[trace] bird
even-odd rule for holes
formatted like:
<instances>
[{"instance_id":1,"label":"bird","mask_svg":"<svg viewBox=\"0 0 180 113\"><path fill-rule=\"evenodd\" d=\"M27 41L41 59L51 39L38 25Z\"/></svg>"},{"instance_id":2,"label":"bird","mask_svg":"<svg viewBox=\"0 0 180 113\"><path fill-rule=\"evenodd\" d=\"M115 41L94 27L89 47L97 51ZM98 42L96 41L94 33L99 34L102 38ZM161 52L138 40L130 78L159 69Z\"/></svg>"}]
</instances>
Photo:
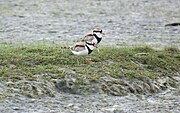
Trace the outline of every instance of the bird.
<instances>
[{"instance_id":1,"label":"bird","mask_svg":"<svg viewBox=\"0 0 180 113\"><path fill-rule=\"evenodd\" d=\"M102 30L101 28L95 28L93 31L93 33L90 33L85 36L85 37L80 41L85 42L87 41L92 42L96 44L96 47L100 42L102 39L102 38L105 34Z\"/></svg>"},{"instance_id":2,"label":"bird","mask_svg":"<svg viewBox=\"0 0 180 113\"><path fill-rule=\"evenodd\" d=\"M95 47L95 43L87 41L85 42L77 42L72 48L71 46L71 51L74 55L81 56L85 56L91 54L93 50Z\"/></svg>"}]
</instances>

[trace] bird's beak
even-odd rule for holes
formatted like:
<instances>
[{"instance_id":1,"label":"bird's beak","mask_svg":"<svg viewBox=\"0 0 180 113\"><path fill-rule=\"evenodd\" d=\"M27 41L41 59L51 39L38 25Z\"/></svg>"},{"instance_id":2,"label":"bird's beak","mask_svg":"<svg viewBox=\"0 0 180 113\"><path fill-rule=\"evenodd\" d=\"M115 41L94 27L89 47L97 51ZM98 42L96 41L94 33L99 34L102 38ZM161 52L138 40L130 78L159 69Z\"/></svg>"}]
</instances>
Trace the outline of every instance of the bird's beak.
<instances>
[{"instance_id":1,"label":"bird's beak","mask_svg":"<svg viewBox=\"0 0 180 113\"><path fill-rule=\"evenodd\" d=\"M100 34L105 35L105 33L103 32Z\"/></svg>"}]
</instances>

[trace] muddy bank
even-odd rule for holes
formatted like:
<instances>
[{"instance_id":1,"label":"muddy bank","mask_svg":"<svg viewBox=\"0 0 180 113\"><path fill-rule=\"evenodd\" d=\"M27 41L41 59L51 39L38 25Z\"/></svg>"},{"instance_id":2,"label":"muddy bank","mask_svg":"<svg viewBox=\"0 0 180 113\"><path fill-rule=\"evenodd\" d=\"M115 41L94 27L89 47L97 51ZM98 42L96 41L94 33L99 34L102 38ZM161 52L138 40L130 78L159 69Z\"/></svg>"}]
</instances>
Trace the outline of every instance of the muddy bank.
<instances>
[{"instance_id":1,"label":"muddy bank","mask_svg":"<svg viewBox=\"0 0 180 113\"><path fill-rule=\"evenodd\" d=\"M168 89L169 88L179 88L180 86L180 81L179 75L173 76L174 75L169 76L165 76L159 77L153 80L148 78L143 77L141 78L136 79L122 78L117 79L107 75L99 79L99 82L95 82L91 81L86 78L86 79L70 76L72 77L65 77L65 79L63 79L56 81L55 85L58 91L72 94L94 94L92 93L99 94L105 94L117 96L125 96L131 93L134 94L152 94L162 92ZM78 81L83 81L81 82Z\"/></svg>"},{"instance_id":2,"label":"muddy bank","mask_svg":"<svg viewBox=\"0 0 180 113\"><path fill-rule=\"evenodd\" d=\"M148 112L160 113L167 112L178 113L180 109L179 90L179 86L177 91L177 88L169 87L169 85L166 86L169 88L159 93L153 94L140 95L136 94L129 93L128 95L124 96L110 96L103 94L80 95L60 92L55 92L54 91L53 96L49 96L38 98L30 98L26 96L22 95L16 91L6 97L6 99L1 100L0 105L0 109L1 113L8 113L17 112L30 113L28 112L43 113L48 112L52 113L56 112L67 113L72 112L83 113L81 112L91 113L95 112L102 113L124 113L129 112L127 113Z\"/></svg>"},{"instance_id":3,"label":"muddy bank","mask_svg":"<svg viewBox=\"0 0 180 113\"><path fill-rule=\"evenodd\" d=\"M87 78L84 78L76 76L71 76L67 75L64 79L52 79L46 80L42 78L43 79L38 79L30 81L29 80L25 80L11 81L12 80L5 81L1 80L1 94L0 96L1 100L5 99L9 96L15 94L13 93L18 93L27 97L32 98L38 98L46 96L54 97L56 93L63 93L81 95L101 94L105 94L115 96L126 96L130 94L139 95L143 95L154 94L162 92L168 90L169 88L173 88L179 90L180 86L180 79L179 75L172 76L165 76L159 77L153 80L148 78L143 77L138 79L119 78L119 79L108 76L103 76L103 77L99 79L99 82L95 82Z\"/></svg>"},{"instance_id":4,"label":"muddy bank","mask_svg":"<svg viewBox=\"0 0 180 113\"><path fill-rule=\"evenodd\" d=\"M75 112L79 113L84 112L96 112L103 113L105 112L110 113L119 112L123 113L130 112L128 113L139 112L154 112L156 113L168 111L169 112L178 113L179 109L180 102L179 98L180 92L180 80L179 76L171 76L167 77L161 77L155 80L146 79L138 80L133 80L129 81L124 79L120 79L110 78L106 77L102 78L102 83L96 84L87 80L82 84L77 84L76 82L77 78L67 78L63 80L44 80L40 79L36 81L29 81L25 80L17 81L1 82L0 107L1 113L24 112L22 113L35 112L39 113L52 112Z\"/></svg>"}]
</instances>

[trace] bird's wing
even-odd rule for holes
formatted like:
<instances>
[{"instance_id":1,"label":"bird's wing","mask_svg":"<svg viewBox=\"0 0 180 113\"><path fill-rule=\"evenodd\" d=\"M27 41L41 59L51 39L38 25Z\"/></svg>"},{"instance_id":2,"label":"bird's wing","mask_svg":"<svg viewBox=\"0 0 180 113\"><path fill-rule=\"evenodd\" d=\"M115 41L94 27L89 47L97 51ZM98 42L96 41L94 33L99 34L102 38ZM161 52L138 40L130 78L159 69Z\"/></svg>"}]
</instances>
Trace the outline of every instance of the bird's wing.
<instances>
[{"instance_id":1,"label":"bird's wing","mask_svg":"<svg viewBox=\"0 0 180 113\"><path fill-rule=\"evenodd\" d=\"M79 42L75 43L75 46L85 46L86 44L86 42Z\"/></svg>"},{"instance_id":2,"label":"bird's wing","mask_svg":"<svg viewBox=\"0 0 180 113\"><path fill-rule=\"evenodd\" d=\"M94 37L93 38L93 34L89 34L87 35L83 38L82 39L81 41L86 42L86 41L90 41L91 42L92 41Z\"/></svg>"},{"instance_id":3,"label":"bird's wing","mask_svg":"<svg viewBox=\"0 0 180 113\"><path fill-rule=\"evenodd\" d=\"M81 51L85 50L85 46L76 46L73 50L78 52Z\"/></svg>"},{"instance_id":4,"label":"bird's wing","mask_svg":"<svg viewBox=\"0 0 180 113\"><path fill-rule=\"evenodd\" d=\"M86 42L78 42L74 44L74 45L71 49L71 50L76 51L81 51L85 49Z\"/></svg>"}]
</instances>

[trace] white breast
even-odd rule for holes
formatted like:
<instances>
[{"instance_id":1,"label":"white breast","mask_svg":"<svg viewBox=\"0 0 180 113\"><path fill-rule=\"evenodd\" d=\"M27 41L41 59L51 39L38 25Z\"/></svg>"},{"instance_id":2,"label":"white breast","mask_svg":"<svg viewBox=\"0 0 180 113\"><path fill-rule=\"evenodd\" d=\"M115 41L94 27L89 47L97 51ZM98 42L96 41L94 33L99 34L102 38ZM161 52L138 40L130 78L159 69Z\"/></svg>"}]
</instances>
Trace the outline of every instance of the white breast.
<instances>
[{"instance_id":1,"label":"white breast","mask_svg":"<svg viewBox=\"0 0 180 113\"><path fill-rule=\"evenodd\" d=\"M81 51L77 51L71 50L72 53L78 56L83 56L88 55L88 50L86 46L85 49Z\"/></svg>"}]
</instances>

